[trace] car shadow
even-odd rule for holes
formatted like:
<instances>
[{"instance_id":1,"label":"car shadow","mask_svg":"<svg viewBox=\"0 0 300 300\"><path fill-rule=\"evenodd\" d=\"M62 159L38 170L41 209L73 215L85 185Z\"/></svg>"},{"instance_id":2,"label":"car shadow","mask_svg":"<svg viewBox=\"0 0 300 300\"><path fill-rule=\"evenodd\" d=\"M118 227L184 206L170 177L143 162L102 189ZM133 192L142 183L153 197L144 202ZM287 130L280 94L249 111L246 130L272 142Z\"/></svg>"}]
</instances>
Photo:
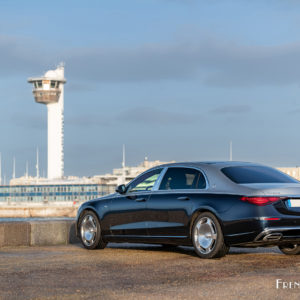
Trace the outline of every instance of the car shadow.
<instances>
[{"instance_id":1,"label":"car shadow","mask_svg":"<svg viewBox=\"0 0 300 300\"><path fill-rule=\"evenodd\" d=\"M179 254L192 256L195 257L199 257L194 251L193 247L185 246L169 246L157 244L150 244L128 243L108 243L106 248L113 249L136 250L145 251L145 252L149 251L177 253ZM267 253L274 254L281 254L280 250L276 247L271 247L265 248L263 247L253 248L231 247L228 254L225 256L235 256L249 254L263 254ZM82 244L75 243L79 248L84 248Z\"/></svg>"},{"instance_id":2,"label":"car shadow","mask_svg":"<svg viewBox=\"0 0 300 300\"><path fill-rule=\"evenodd\" d=\"M151 251L164 252L171 252L185 255L189 255L197 257L196 253L194 252L193 247L183 246L174 246L155 244L146 244L126 243L109 243L107 247L113 249L113 248L131 250Z\"/></svg>"}]
</instances>

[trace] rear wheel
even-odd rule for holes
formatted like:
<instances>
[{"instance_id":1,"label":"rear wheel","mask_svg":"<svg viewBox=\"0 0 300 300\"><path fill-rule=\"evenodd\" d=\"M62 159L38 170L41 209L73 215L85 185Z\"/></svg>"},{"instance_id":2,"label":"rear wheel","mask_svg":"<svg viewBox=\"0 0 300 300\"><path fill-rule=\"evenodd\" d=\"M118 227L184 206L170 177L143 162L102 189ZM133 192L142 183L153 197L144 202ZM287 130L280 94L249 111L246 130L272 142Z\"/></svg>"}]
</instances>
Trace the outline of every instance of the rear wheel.
<instances>
[{"instance_id":1,"label":"rear wheel","mask_svg":"<svg viewBox=\"0 0 300 300\"><path fill-rule=\"evenodd\" d=\"M279 245L278 247L282 253L286 254L287 255L296 255L300 253L300 245L296 244L291 244L287 245Z\"/></svg>"},{"instance_id":2,"label":"rear wheel","mask_svg":"<svg viewBox=\"0 0 300 300\"><path fill-rule=\"evenodd\" d=\"M202 258L216 258L225 256L229 249L225 244L221 227L218 220L213 214L208 212L204 212L199 215L195 221L192 230L192 240L193 244L196 254Z\"/></svg>"},{"instance_id":3,"label":"rear wheel","mask_svg":"<svg viewBox=\"0 0 300 300\"><path fill-rule=\"evenodd\" d=\"M107 243L103 241L101 234L101 230L100 225L98 218L94 212L92 211L85 211L81 217L79 221L79 228L81 241L84 247L91 250L94 249L99 248L97 249L102 249L106 247Z\"/></svg>"}]
</instances>

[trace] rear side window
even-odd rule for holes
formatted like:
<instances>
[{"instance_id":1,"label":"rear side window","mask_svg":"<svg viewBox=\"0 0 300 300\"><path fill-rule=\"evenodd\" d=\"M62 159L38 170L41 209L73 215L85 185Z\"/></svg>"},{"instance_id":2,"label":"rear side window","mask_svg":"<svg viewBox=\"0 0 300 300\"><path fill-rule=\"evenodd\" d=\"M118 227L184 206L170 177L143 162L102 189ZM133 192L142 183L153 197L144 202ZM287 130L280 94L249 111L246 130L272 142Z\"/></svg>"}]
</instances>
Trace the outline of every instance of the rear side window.
<instances>
[{"instance_id":1,"label":"rear side window","mask_svg":"<svg viewBox=\"0 0 300 300\"><path fill-rule=\"evenodd\" d=\"M185 189L204 189L206 186L206 182L203 174L199 171L194 169L188 168L179 168L173 167L175 168L169 168L164 176L159 189L162 190Z\"/></svg>"},{"instance_id":2,"label":"rear side window","mask_svg":"<svg viewBox=\"0 0 300 300\"><path fill-rule=\"evenodd\" d=\"M231 180L236 183L240 184L263 183L299 183L297 180L275 169L269 167L261 166L236 166L232 167L227 167L220 170Z\"/></svg>"}]
</instances>

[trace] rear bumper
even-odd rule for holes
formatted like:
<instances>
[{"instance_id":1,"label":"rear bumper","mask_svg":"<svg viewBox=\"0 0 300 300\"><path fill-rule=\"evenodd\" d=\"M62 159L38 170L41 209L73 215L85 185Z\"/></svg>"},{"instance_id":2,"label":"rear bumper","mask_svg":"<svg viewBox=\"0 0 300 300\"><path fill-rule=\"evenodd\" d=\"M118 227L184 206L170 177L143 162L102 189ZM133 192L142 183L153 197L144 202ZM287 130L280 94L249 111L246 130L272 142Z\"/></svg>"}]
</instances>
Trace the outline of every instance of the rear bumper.
<instances>
[{"instance_id":1,"label":"rear bumper","mask_svg":"<svg viewBox=\"0 0 300 300\"><path fill-rule=\"evenodd\" d=\"M300 226L291 226L287 227L269 227L265 228L262 232L258 234L254 241L255 242L259 243L260 242L264 243L265 242L289 242L293 241L296 242L300 242Z\"/></svg>"},{"instance_id":2,"label":"rear bumper","mask_svg":"<svg viewBox=\"0 0 300 300\"><path fill-rule=\"evenodd\" d=\"M225 241L228 245L237 246L251 246L255 247L260 246L277 245L291 243L295 243L300 244L300 218L288 218L282 219L278 221L263 221L259 218L240 222L247 226L248 231L234 233L224 234Z\"/></svg>"}]
</instances>

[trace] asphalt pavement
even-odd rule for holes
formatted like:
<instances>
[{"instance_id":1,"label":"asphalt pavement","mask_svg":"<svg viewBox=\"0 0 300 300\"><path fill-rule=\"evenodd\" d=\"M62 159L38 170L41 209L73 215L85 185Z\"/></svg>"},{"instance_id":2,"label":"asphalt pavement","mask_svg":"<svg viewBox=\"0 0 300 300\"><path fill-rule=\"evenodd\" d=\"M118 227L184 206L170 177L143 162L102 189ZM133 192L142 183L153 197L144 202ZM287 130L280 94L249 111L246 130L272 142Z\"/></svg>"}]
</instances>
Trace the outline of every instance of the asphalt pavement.
<instances>
[{"instance_id":1,"label":"asphalt pavement","mask_svg":"<svg viewBox=\"0 0 300 300\"><path fill-rule=\"evenodd\" d=\"M207 260L198 258L190 247L178 247L174 249L166 249L158 245L122 244L109 244L105 250L88 251L78 244L63 246L0 248L0 299L128 299L277 299L300 299L300 256L287 256L282 254L275 248L262 248L254 249L232 248L227 256L221 259ZM285 283L289 284L288 288Z\"/></svg>"}]
</instances>

